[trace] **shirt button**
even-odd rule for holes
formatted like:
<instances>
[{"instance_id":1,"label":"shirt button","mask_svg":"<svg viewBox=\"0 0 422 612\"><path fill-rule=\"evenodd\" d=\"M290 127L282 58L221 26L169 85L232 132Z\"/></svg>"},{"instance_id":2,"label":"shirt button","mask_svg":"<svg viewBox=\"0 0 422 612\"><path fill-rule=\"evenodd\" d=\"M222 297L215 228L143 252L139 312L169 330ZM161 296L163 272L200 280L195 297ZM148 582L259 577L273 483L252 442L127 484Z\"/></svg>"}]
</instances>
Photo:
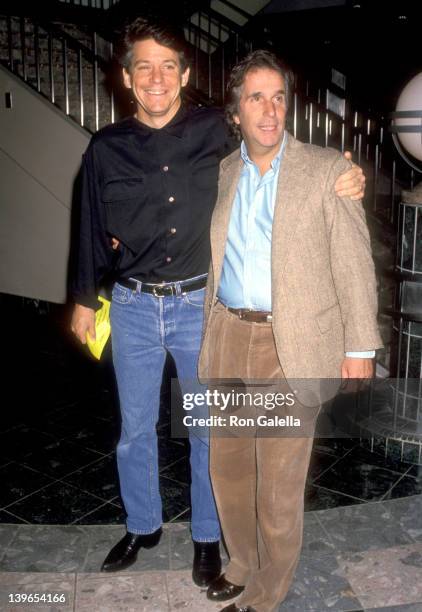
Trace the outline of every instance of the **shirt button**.
<instances>
[{"instance_id":1,"label":"shirt button","mask_svg":"<svg viewBox=\"0 0 422 612\"><path fill-rule=\"evenodd\" d=\"M170 233L173 234L175 234L177 230L176 231L176 227L175 229L174 227L170 229Z\"/></svg>"},{"instance_id":2,"label":"shirt button","mask_svg":"<svg viewBox=\"0 0 422 612\"><path fill-rule=\"evenodd\" d=\"M168 166L163 166L163 171L166 172L170 169L169 168Z\"/></svg>"},{"instance_id":3,"label":"shirt button","mask_svg":"<svg viewBox=\"0 0 422 612\"><path fill-rule=\"evenodd\" d=\"M172 203L175 201L175 198L172 196L169 197L169 202Z\"/></svg>"},{"instance_id":4,"label":"shirt button","mask_svg":"<svg viewBox=\"0 0 422 612\"><path fill-rule=\"evenodd\" d=\"M166 257L166 262L169 263L173 260L172 259L171 257Z\"/></svg>"}]
</instances>

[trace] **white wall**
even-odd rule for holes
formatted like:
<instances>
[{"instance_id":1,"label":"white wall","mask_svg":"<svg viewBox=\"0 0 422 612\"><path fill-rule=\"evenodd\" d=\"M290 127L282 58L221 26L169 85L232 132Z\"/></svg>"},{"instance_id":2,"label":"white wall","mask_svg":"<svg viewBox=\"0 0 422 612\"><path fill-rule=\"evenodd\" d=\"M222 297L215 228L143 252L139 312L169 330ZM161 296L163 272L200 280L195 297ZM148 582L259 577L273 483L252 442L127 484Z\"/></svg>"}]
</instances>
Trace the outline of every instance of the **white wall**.
<instances>
[{"instance_id":1,"label":"white wall","mask_svg":"<svg viewBox=\"0 0 422 612\"><path fill-rule=\"evenodd\" d=\"M89 142L89 135L40 96L0 66L0 292L35 298L60 303L66 301L67 271L70 236L70 218L73 184L80 165L82 154ZM5 103L5 92L12 92L12 109L7 109Z\"/></svg>"}]
</instances>

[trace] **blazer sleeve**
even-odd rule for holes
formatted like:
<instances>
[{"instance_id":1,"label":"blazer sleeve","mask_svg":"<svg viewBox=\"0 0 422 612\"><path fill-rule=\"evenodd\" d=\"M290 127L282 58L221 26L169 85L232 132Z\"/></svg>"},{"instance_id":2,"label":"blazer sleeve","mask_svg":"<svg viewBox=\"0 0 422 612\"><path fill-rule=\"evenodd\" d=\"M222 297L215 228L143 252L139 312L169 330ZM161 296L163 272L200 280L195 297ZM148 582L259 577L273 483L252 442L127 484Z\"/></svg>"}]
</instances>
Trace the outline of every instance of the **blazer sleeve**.
<instances>
[{"instance_id":1,"label":"blazer sleeve","mask_svg":"<svg viewBox=\"0 0 422 612\"><path fill-rule=\"evenodd\" d=\"M369 234L362 202L336 196L334 186L337 177L349 167L349 163L337 154L329 172L323 196L324 213L329 243L331 271L340 307L344 330L345 351L349 352L380 348L382 344L377 325L377 287Z\"/></svg>"}]
</instances>

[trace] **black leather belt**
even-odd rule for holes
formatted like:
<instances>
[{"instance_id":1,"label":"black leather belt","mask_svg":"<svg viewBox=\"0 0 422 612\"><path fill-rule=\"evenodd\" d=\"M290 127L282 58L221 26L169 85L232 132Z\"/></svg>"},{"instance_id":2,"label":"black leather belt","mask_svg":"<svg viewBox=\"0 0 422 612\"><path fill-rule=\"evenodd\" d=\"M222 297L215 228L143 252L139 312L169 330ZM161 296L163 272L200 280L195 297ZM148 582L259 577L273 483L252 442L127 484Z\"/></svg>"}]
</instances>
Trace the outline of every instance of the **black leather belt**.
<instances>
[{"instance_id":1,"label":"black leather belt","mask_svg":"<svg viewBox=\"0 0 422 612\"><path fill-rule=\"evenodd\" d=\"M140 282L140 283L132 279L125 279L119 278L117 282L121 285L136 292L140 284L140 291L143 292L154 295L156 297L162 297L176 295L201 289L205 287L207 282L207 276L206 276L193 280L188 279L184 281L179 281L167 283L153 284Z\"/></svg>"},{"instance_id":2,"label":"black leather belt","mask_svg":"<svg viewBox=\"0 0 422 612\"><path fill-rule=\"evenodd\" d=\"M246 309L237 309L229 307L226 307L228 311L238 316L242 320L250 322L263 323L272 321L272 313L267 311L257 311Z\"/></svg>"}]
</instances>

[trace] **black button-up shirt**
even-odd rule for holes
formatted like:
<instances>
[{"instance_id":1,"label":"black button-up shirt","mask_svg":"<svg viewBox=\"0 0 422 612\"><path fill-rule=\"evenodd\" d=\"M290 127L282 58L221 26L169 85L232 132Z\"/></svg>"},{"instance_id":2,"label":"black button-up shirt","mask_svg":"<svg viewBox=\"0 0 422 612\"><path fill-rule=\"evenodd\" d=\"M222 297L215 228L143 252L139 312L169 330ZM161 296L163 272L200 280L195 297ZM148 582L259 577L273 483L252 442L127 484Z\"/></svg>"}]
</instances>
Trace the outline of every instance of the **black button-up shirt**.
<instances>
[{"instance_id":1,"label":"black button-up shirt","mask_svg":"<svg viewBox=\"0 0 422 612\"><path fill-rule=\"evenodd\" d=\"M96 308L99 288L108 280L120 277L126 278L133 277L145 282L167 282L187 279L207 272L210 258L209 226L213 209L216 200L219 163L233 148L234 144L229 138L223 115L220 110L205 108L187 108L182 106L171 121L161 129L150 128L133 117L105 127L93 136L83 159L80 222L80 237L77 266L72 283L72 297L77 303ZM117 253L111 249L111 236L121 241Z\"/></svg>"}]
</instances>

